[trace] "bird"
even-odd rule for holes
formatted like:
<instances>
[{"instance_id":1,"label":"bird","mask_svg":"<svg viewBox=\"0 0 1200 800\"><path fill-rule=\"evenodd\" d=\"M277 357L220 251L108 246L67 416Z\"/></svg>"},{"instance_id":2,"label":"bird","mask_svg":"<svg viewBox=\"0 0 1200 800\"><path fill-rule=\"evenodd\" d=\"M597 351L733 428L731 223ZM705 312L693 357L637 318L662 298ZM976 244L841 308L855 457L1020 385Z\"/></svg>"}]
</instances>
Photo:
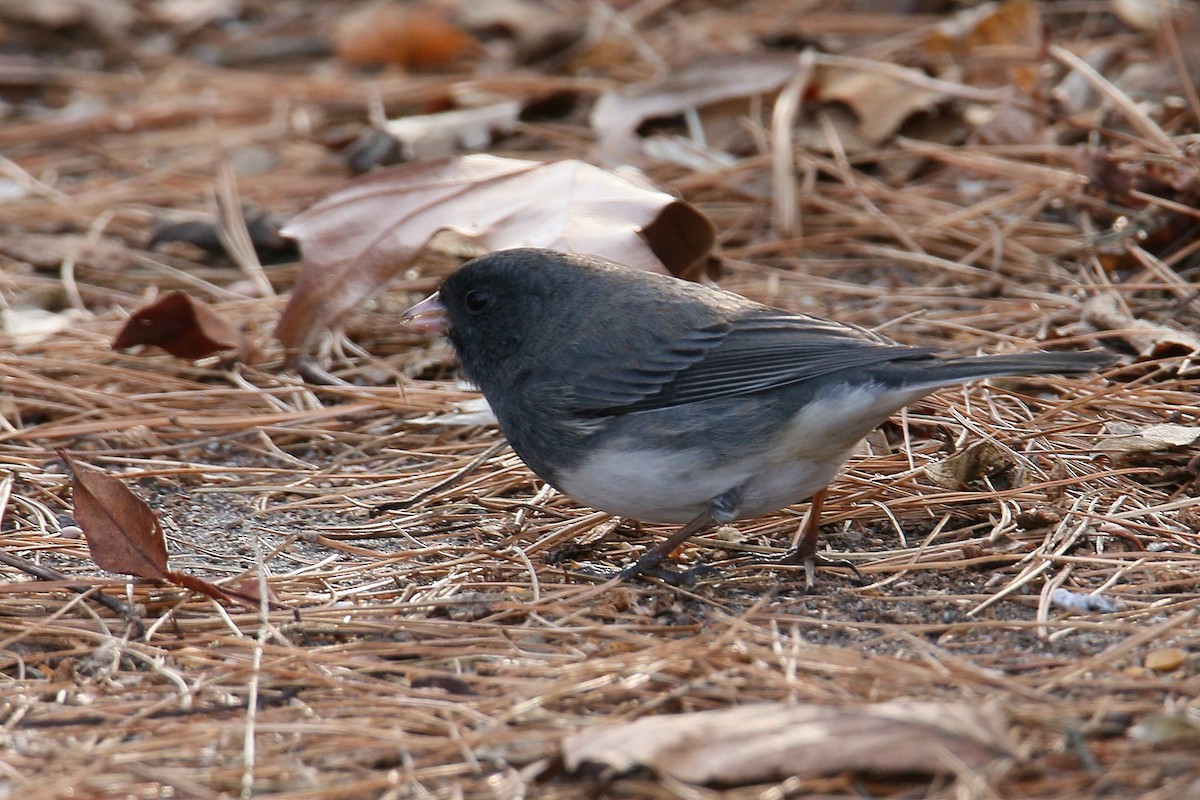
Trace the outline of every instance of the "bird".
<instances>
[{"instance_id":1,"label":"bird","mask_svg":"<svg viewBox=\"0 0 1200 800\"><path fill-rule=\"evenodd\" d=\"M1085 373L1115 362L1107 351L1047 351L971 356L945 355L931 348L905 345L863 327L763 305L730 291L628 267L604 259L539 248L516 248L491 252L468 261L444 279L436 293L408 309L403 317L417 328L443 333L452 345L464 376L482 391L512 449L538 477L572 499L594 509L639 521L683 526L614 576L626 580L639 576L680 577L662 563L682 543L707 528L763 515L811 499L811 508L795 549L777 563L803 565L809 589L817 566L850 566L817 555L819 516L826 489L866 435L904 407L946 386L997 376Z\"/></svg>"}]
</instances>

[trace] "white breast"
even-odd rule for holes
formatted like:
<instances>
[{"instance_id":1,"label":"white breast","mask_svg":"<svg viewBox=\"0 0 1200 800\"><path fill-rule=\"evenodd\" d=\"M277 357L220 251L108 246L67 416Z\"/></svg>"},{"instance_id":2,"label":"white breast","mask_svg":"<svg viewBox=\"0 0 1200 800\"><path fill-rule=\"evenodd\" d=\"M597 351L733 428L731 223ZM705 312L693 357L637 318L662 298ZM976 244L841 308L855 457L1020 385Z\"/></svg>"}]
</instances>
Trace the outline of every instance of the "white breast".
<instances>
[{"instance_id":1,"label":"white breast","mask_svg":"<svg viewBox=\"0 0 1200 800\"><path fill-rule=\"evenodd\" d=\"M834 387L830 394L798 411L766 450L745 453L742 457L715 461L711 453L700 448L671 452L648 449L629 439L595 453L559 477L560 488L576 501L606 512L645 521L684 524L708 509L711 500L739 486L742 494L733 519L753 518L807 499L830 483L862 438L894 411L921 394L881 396L880 386Z\"/></svg>"}]
</instances>

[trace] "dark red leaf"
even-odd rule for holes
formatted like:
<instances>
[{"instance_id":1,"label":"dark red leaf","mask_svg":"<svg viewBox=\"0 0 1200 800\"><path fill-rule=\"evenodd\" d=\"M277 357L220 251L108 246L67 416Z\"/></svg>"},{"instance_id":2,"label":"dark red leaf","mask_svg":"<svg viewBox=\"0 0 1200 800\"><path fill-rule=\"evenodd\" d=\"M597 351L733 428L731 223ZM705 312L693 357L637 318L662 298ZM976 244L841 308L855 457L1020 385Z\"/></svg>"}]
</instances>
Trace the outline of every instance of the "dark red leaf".
<instances>
[{"instance_id":1,"label":"dark red leaf","mask_svg":"<svg viewBox=\"0 0 1200 800\"><path fill-rule=\"evenodd\" d=\"M60 453L71 473L75 518L85 535L92 558L101 568L114 572L152 579L164 579L167 573L167 552L162 528L151 508L119 480L89 465L78 463L66 453Z\"/></svg>"},{"instance_id":2,"label":"dark red leaf","mask_svg":"<svg viewBox=\"0 0 1200 800\"><path fill-rule=\"evenodd\" d=\"M137 345L154 345L179 358L198 359L221 351L243 347L243 337L238 327L202 302L177 291L166 295L156 302L135 312L112 343L112 349L122 349Z\"/></svg>"}]
</instances>

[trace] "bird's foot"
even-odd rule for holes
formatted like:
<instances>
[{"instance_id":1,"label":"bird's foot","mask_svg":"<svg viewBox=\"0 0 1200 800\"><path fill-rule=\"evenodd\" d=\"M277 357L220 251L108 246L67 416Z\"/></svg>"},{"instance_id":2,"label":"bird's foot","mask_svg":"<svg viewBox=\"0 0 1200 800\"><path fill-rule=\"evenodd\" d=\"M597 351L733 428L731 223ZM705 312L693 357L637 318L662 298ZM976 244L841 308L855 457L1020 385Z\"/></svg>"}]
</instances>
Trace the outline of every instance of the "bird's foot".
<instances>
[{"instance_id":1,"label":"bird's foot","mask_svg":"<svg viewBox=\"0 0 1200 800\"><path fill-rule=\"evenodd\" d=\"M789 551L782 556L774 559L760 559L758 563L778 566L779 565L789 566L802 565L805 571L805 591L811 590L815 584L815 576L817 567L847 569L852 572L857 582L861 584L866 582L864 577L859 570L852 562L842 559L830 559L813 552L805 553L804 548L798 547Z\"/></svg>"}]
</instances>

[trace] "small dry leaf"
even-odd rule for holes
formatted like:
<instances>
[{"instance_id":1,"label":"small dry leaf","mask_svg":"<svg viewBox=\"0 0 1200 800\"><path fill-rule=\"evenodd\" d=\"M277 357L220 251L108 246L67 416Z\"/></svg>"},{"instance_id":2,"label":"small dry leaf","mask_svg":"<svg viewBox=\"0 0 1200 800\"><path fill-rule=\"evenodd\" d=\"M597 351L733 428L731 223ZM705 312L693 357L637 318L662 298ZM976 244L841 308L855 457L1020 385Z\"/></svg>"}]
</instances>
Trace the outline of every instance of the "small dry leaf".
<instances>
[{"instance_id":1,"label":"small dry leaf","mask_svg":"<svg viewBox=\"0 0 1200 800\"><path fill-rule=\"evenodd\" d=\"M293 220L283 232L301 241L303 262L296 286L274 333L287 348L301 349L316 331L379 290L396 274L404 270L437 233L449 229L493 251L531 245L605 257L636 268L685 275L708 254L715 240L713 224L694 207L667 194L580 161L536 162L475 155L409 164L369 174L348 184Z\"/></svg>"},{"instance_id":2,"label":"small dry leaf","mask_svg":"<svg viewBox=\"0 0 1200 800\"><path fill-rule=\"evenodd\" d=\"M1172 4L1167 0L1110 0L1110 6L1115 15L1125 23L1136 30L1146 33L1157 33L1163 17Z\"/></svg>"},{"instance_id":3,"label":"small dry leaf","mask_svg":"<svg viewBox=\"0 0 1200 800\"><path fill-rule=\"evenodd\" d=\"M984 3L960 11L936 27L923 43L924 51L933 56L940 54L953 56L965 72L963 82L973 85L998 86L1013 86L1026 95L1036 88L1039 62L1044 56L1045 45L1042 22L1037 4L1031 0L1005 0L999 3Z\"/></svg>"},{"instance_id":4,"label":"small dry leaf","mask_svg":"<svg viewBox=\"0 0 1200 800\"><path fill-rule=\"evenodd\" d=\"M1180 714L1154 714L1143 719L1129 729L1129 737L1152 746L1178 746L1200 742L1200 725Z\"/></svg>"},{"instance_id":5,"label":"small dry leaf","mask_svg":"<svg viewBox=\"0 0 1200 800\"><path fill-rule=\"evenodd\" d=\"M1012 467L1013 463L1007 451L990 441L984 440L971 445L963 450L940 461L925 466L924 470L927 477L937 485L954 490L960 489L979 479L996 475Z\"/></svg>"},{"instance_id":6,"label":"small dry leaf","mask_svg":"<svg viewBox=\"0 0 1200 800\"><path fill-rule=\"evenodd\" d=\"M384 130L398 141L403 159L427 159L452 155L461 150L480 150L490 144L495 133L508 133L516 127L522 105L514 100L473 108L460 109L432 114L410 116L388 121L384 125Z\"/></svg>"},{"instance_id":7,"label":"small dry leaf","mask_svg":"<svg viewBox=\"0 0 1200 800\"><path fill-rule=\"evenodd\" d=\"M0 19L12 22L32 24L52 29L63 29L85 25L108 37L126 36L138 17L132 3L127 0L21 0L0 3Z\"/></svg>"},{"instance_id":8,"label":"small dry leaf","mask_svg":"<svg viewBox=\"0 0 1200 800\"><path fill-rule=\"evenodd\" d=\"M1097 448L1104 451L1129 453L1144 452L1156 452L1195 445L1200 441L1200 427L1165 423L1161 424L1140 425L1118 422L1111 422L1105 425L1105 433L1110 436L1098 444Z\"/></svg>"},{"instance_id":9,"label":"small dry leaf","mask_svg":"<svg viewBox=\"0 0 1200 800\"><path fill-rule=\"evenodd\" d=\"M1183 378L1200 372L1200 336L1193 332L1180 330L1171 327L1134 318L1125 311L1115 296L1108 294L1098 294L1083 304L1083 317L1086 322L1103 331L1110 330L1113 336L1118 336L1133 346L1142 357L1158 357L1179 352L1187 354L1177 373Z\"/></svg>"},{"instance_id":10,"label":"small dry leaf","mask_svg":"<svg viewBox=\"0 0 1200 800\"><path fill-rule=\"evenodd\" d=\"M674 72L663 81L636 85L608 91L601 95L593 107L589 122L605 146L616 147L633 138L639 126L649 119L676 117L690 110L733 99L744 98L776 91L799 72L799 61L793 56L739 54L715 56Z\"/></svg>"},{"instance_id":11,"label":"small dry leaf","mask_svg":"<svg viewBox=\"0 0 1200 800\"><path fill-rule=\"evenodd\" d=\"M175 222L163 221L156 223L147 246L150 250L167 243L180 242L195 246L210 254L225 257L229 255L216 223L204 220L186 220ZM252 209L245 209L242 213L245 226L256 255L263 264L275 264L293 261L299 256L294 241L281 236L272 215Z\"/></svg>"},{"instance_id":12,"label":"small dry leaf","mask_svg":"<svg viewBox=\"0 0 1200 800\"><path fill-rule=\"evenodd\" d=\"M259 605L263 600L262 592L263 584L258 577L253 575L240 581L234 586L226 590L228 594L247 605L254 606ZM272 605L279 605L278 596L270 585L266 583L266 601Z\"/></svg>"},{"instance_id":13,"label":"small dry leaf","mask_svg":"<svg viewBox=\"0 0 1200 800\"><path fill-rule=\"evenodd\" d=\"M4 332L17 346L26 347L34 345L71 326L75 315L72 311L54 312L38 308L0 308L0 319Z\"/></svg>"},{"instance_id":14,"label":"small dry leaf","mask_svg":"<svg viewBox=\"0 0 1200 800\"><path fill-rule=\"evenodd\" d=\"M450 20L446 11L432 6L404 5L397 3L371 3L347 14L338 21L335 33L335 49L338 56L346 63L358 66L397 64L413 68L440 66L477 51L479 45L475 38Z\"/></svg>"},{"instance_id":15,"label":"small dry leaf","mask_svg":"<svg viewBox=\"0 0 1200 800\"><path fill-rule=\"evenodd\" d=\"M83 531L93 560L102 568L113 572L151 579L165 580L167 575L167 553L163 531L154 512L121 481L89 465L78 463L66 453L60 453L71 473L75 520Z\"/></svg>"},{"instance_id":16,"label":"small dry leaf","mask_svg":"<svg viewBox=\"0 0 1200 800\"><path fill-rule=\"evenodd\" d=\"M92 558L98 566L109 571L148 579L165 581L219 600L234 600L252 607L258 604L258 597L245 594L240 589L226 590L198 577L168 569L165 536L155 513L121 481L92 466L77 462L66 452L58 451L72 475L73 515L84 535Z\"/></svg>"},{"instance_id":17,"label":"small dry leaf","mask_svg":"<svg viewBox=\"0 0 1200 800\"><path fill-rule=\"evenodd\" d=\"M946 97L943 93L919 86L920 79L926 77L915 70L900 68L897 72L911 72L915 80L906 81L892 74L871 72L839 67L827 67L818 71L816 81L818 96L821 101L843 103L853 111L858 120L857 131L870 143L878 145L890 138L908 118L917 112L931 110Z\"/></svg>"},{"instance_id":18,"label":"small dry leaf","mask_svg":"<svg viewBox=\"0 0 1200 800\"><path fill-rule=\"evenodd\" d=\"M254 361L249 345L239 328L201 301L194 299L182 292L176 291L165 295L156 302L135 312L112 342L111 349L122 349L138 345L154 345L179 358L198 359L223 351L237 348L245 361Z\"/></svg>"},{"instance_id":19,"label":"small dry leaf","mask_svg":"<svg viewBox=\"0 0 1200 800\"><path fill-rule=\"evenodd\" d=\"M1015 754L1002 721L992 710L963 704L894 701L855 708L817 705L755 704L714 711L649 717L623 724L598 726L564 738L560 748L566 769L573 771L585 765L596 765L617 776L642 766L686 783L734 786L847 771L876 774L947 773L965 766L975 767Z\"/></svg>"}]
</instances>

